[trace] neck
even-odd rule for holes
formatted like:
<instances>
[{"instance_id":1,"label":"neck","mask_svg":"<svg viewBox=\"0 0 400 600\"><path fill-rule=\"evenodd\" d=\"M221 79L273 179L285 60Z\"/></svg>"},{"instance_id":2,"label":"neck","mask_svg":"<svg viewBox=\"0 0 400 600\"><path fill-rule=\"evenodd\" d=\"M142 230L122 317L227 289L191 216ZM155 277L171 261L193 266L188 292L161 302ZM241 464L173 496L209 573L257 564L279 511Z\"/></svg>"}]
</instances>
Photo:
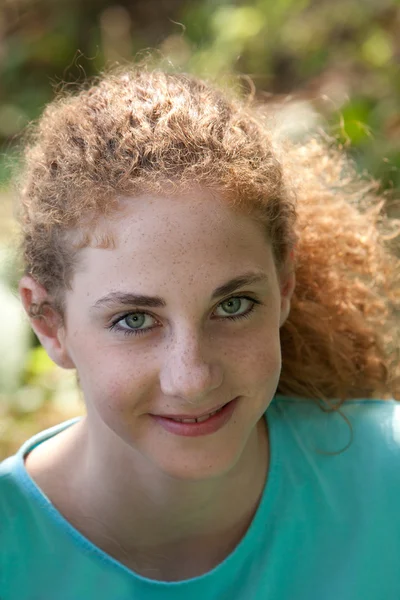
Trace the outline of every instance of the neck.
<instances>
[{"instance_id":1,"label":"neck","mask_svg":"<svg viewBox=\"0 0 400 600\"><path fill-rule=\"evenodd\" d=\"M237 464L221 477L203 481L177 481L158 471L141 468L140 461L122 459L120 453L108 451L113 445L104 442L97 446L91 438L86 418L81 422L80 443L75 446L80 451L76 456L71 482L77 492L71 495L77 502L69 519L82 532L98 546L118 560L145 576L156 579L173 580L196 576L208 571L224 559L234 548L246 532L258 506L264 487L269 464L268 434L264 417L255 428Z\"/></svg>"}]
</instances>

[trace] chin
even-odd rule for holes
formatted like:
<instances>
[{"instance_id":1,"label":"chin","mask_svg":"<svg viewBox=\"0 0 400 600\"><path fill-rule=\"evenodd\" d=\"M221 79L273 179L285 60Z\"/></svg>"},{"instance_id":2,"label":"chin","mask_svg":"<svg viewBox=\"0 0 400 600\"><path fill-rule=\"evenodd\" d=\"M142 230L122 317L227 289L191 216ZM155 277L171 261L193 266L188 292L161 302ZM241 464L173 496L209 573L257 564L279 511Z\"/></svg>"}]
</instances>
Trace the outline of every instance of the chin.
<instances>
[{"instance_id":1,"label":"chin","mask_svg":"<svg viewBox=\"0 0 400 600\"><path fill-rule=\"evenodd\" d=\"M181 481L202 481L222 477L234 469L239 462L244 452L249 436L246 436L240 440L234 436L222 436L218 439L204 436L201 440L197 439L195 443L184 444L177 448L165 448L165 451L151 457L153 464L157 465L158 469L170 478ZM162 450L160 445L158 450Z\"/></svg>"},{"instance_id":2,"label":"chin","mask_svg":"<svg viewBox=\"0 0 400 600\"><path fill-rule=\"evenodd\" d=\"M196 482L204 481L217 478L222 477L232 470L237 462L238 459L234 459L223 461L222 462L219 456L215 461L213 458L204 461L195 459L193 461L189 459L185 462L177 461L173 464L160 464L159 467L166 476L177 481Z\"/></svg>"}]
</instances>

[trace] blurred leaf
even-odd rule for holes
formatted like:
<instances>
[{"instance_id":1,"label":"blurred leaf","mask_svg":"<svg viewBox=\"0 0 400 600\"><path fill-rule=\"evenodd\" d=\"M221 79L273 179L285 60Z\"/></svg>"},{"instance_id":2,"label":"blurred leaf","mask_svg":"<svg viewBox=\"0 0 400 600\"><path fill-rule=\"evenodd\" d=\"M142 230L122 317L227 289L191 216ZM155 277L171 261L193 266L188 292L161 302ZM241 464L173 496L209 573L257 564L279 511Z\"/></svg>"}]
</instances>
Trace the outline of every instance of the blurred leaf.
<instances>
[{"instance_id":1,"label":"blurred leaf","mask_svg":"<svg viewBox=\"0 0 400 600\"><path fill-rule=\"evenodd\" d=\"M28 377L37 377L47 373L55 368L55 364L49 357L46 351L41 345L30 350L27 357L26 366L26 372Z\"/></svg>"},{"instance_id":2,"label":"blurred leaf","mask_svg":"<svg viewBox=\"0 0 400 600\"><path fill-rule=\"evenodd\" d=\"M382 29L376 29L367 39L362 46L361 52L365 60L375 66L379 67L384 65L392 58L393 50L390 38Z\"/></svg>"},{"instance_id":3,"label":"blurred leaf","mask_svg":"<svg viewBox=\"0 0 400 600\"><path fill-rule=\"evenodd\" d=\"M28 117L20 108L13 104L4 104L0 106L0 136L6 137L14 135L20 131L28 121Z\"/></svg>"},{"instance_id":4,"label":"blurred leaf","mask_svg":"<svg viewBox=\"0 0 400 600\"><path fill-rule=\"evenodd\" d=\"M363 99L353 100L341 109L341 114L342 120L340 127L341 141L345 143L351 142L352 144L356 145L370 136L371 132L369 125L370 117L373 107L373 102L365 98Z\"/></svg>"},{"instance_id":5,"label":"blurred leaf","mask_svg":"<svg viewBox=\"0 0 400 600\"><path fill-rule=\"evenodd\" d=\"M186 33L186 37L191 40L194 45L200 46L211 42L213 38L213 33L210 15L210 9L208 3L203 1L201 2L186 4L182 12L182 21L184 25Z\"/></svg>"},{"instance_id":6,"label":"blurred leaf","mask_svg":"<svg viewBox=\"0 0 400 600\"><path fill-rule=\"evenodd\" d=\"M33 386L24 386L17 391L14 396L13 401L12 409L21 413L31 413L35 412L41 408L45 400L45 393L41 388Z\"/></svg>"},{"instance_id":7,"label":"blurred leaf","mask_svg":"<svg viewBox=\"0 0 400 600\"><path fill-rule=\"evenodd\" d=\"M38 40L32 48L30 56L31 59L35 59L44 63L48 62L55 66L65 66L73 50L72 40L62 32L53 32L49 32Z\"/></svg>"},{"instance_id":8,"label":"blurred leaf","mask_svg":"<svg viewBox=\"0 0 400 600\"><path fill-rule=\"evenodd\" d=\"M2 281L0 281L0 305L2 309L2 314L7 317L0 320L0 391L9 392L16 390L21 382L21 378L24 368L25 359L29 346L29 327L24 317L23 311L19 301L14 296Z\"/></svg>"},{"instance_id":9,"label":"blurred leaf","mask_svg":"<svg viewBox=\"0 0 400 600\"><path fill-rule=\"evenodd\" d=\"M220 44L228 43L240 45L240 43L259 34L265 24L265 18L262 12L254 7L248 6L239 7L227 6L217 10L212 18L212 24L214 32Z\"/></svg>"}]
</instances>

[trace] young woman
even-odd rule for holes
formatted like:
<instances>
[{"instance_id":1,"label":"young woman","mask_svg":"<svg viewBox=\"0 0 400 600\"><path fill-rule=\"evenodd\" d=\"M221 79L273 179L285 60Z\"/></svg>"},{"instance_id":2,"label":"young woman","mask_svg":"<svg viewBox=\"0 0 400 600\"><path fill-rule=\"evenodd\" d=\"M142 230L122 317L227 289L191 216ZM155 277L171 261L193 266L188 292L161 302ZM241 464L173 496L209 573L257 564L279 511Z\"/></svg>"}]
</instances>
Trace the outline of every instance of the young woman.
<instances>
[{"instance_id":1,"label":"young woman","mask_svg":"<svg viewBox=\"0 0 400 600\"><path fill-rule=\"evenodd\" d=\"M36 435L0 465L0 599L5 600L147 599L399 600L400 521L397 507L400 490L400 424L397 350L399 333L395 326L399 263L383 242L390 223L381 215L382 199L374 195L373 186L356 178L342 155L312 138L302 145L279 144L264 110L189 76L134 68L104 75L90 88L56 100L46 108L26 150L20 188L23 270L19 293L34 330L50 357L63 368L76 370L87 413Z\"/></svg>"}]
</instances>

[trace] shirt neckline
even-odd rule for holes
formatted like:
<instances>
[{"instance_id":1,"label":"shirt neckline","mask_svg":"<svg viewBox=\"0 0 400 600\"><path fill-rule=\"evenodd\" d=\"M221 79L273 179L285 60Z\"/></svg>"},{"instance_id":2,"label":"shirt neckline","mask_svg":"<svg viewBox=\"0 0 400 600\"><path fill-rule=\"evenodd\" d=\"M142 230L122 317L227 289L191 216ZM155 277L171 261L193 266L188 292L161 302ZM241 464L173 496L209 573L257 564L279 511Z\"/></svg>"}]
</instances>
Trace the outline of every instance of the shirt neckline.
<instances>
[{"instance_id":1,"label":"shirt neckline","mask_svg":"<svg viewBox=\"0 0 400 600\"><path fill-rule=\"evenodd\" d=\"M41 506L56 527L62 531L80 550L95 556L110 569L126 575L132 580L136 580L148 586L179 586L205 582L215 577L222 577L235 571L235 563L242 564L246 557L253 548L260 530L267 527L267 517L271 513L274 500L278 489L279 463L280 451L278 447L280 438L277 430L279 425L272 402L264 414L269 434L269 470L258 507L246 533L233 550L225 559L209 571L196 577L172 582L152 579L142 576L126 566L102 550L76 529L56 508L49 499L30 476L25 466L24 457L36 446L79 421L83 417L77 417L47 429L33 436L22 445L16 454L15 472L17 477L32 500Z\"/></svg>"}]
</instances>

